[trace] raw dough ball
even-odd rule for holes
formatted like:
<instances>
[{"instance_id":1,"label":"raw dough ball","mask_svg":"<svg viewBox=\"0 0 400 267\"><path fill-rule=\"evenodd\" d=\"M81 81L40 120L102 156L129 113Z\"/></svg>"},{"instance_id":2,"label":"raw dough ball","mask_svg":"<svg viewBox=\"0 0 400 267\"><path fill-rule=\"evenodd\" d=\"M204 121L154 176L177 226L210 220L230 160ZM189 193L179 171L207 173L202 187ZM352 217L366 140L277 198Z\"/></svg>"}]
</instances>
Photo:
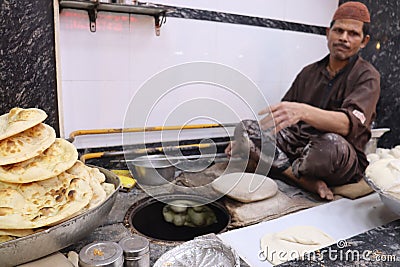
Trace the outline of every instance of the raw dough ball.
<instances>
[{"instance_id":1,"label":"raw dough ball","mask_svg":"<svg viewBox=\"0 0 400 267\"><path fill-rule=\"evenodd\" d=\"M370 162L368 163L372 163L380 159L379 155L375 153L371 153L367 155L367 160Z\"/></svg>"},{"instance_id":2,"label":"raw dough ball","mask_svg":"<svg viewBox=\"0 0 400 267\"><path fill-rule=\"evenodd\" d=\"M383 154L379 157L382 159L395 159L395 157L391 154L389 153L391 152Z\"/></svg>"},{"instance_id":3,"label":"raw dough ball","mask_svg":"<svg viewBox=\"0 0 400 267\"><path fill-rule=\"evenodd\" d=\"M187 208L188 207L182 206L180 206L170 205L171 210L176 213L181 213L186 212Z\"/></svg>"},{"instance_id":4,"label":"raw dough ball","mask_svg":"<svg viewBox=\"0 0 400 267\"><path fill-rule=\"evenodd\" d=\"M396 146L396 147L391 149L390 152L390 154L396 158L396 159L400 159L400 146Z\"/></svg>"},{"instance_id":5,"label":"raw dough ball","mask_svg":"<svg viewBox=\"0 0 400 267\"><path fill-rule=\"evenodd\" d=\"M273 233L269 233L263 236L261 240L261 248L268 261L275 265L298 258L302 258L305 254L330 245L335 243L335 240L331 237L317 228L310 226L295 226L279 232Z\"/></svg>"},{"instance_id":6,"label":"raw dough ball","mask_svg":"<svg viewBox=\"0 0 400 267\"><path fill-rule=\"evenodd\" d=\"M196 202L188 200L176 200L171 202L163 207L163 217L166 222L172 223L176 226L202 227L204 227L218 222L215 214L212 209L205 205L200 205Z\"/></svg>"},{"instance_id":7,"label":"raw dough ball","mask_svg":"<svg viewBox=\"0 0 400 267\"><path fill-rule=\"evenodd\" d=\"M399 199L400 199L400 159L389 159L381 159L373 163L368 166L365 172L366 176L372 181L375 186L379 188L382 192L386 192Z\"/></svg>"},{"instance_id":8,"label":"raw dough ball","mask_svg":"<svg viewBox=\"0 0 400 267\"><path fill-rule=\"evenodd\" d=\"M400 160L392 159L381 159L376 161L368 166L365 173L368 178L371 179L374 184L381 190L385 190L393 186L393 185L400 177Z\"/></svg>"},{"instance_id":9,"label":"raw dough ball","mask_svg":"<svg viewBox=\"0 0 400 267\"><path fill-rule=\"evenodd\" d=\"M278 187L275 181L265 176L257 174L252 173L248 173L236 172L237 173L232 173L221 176L212 182L212 186L215 190L241 202L247 203L261 200L269 198L275 196L278 190Z\"/></svg>"},{"instance_id":10,"label":"raw dough ball","mask_svg":"<svg viewBox=\"0 0 400 267\"><path fill-rule=\"evenodd\" d=\"M166 210L166 205L163 209L163 216L166 222L168 222L173 223L174 219L175 212L174 214L174 212L167 209Z\"/></svg>"},{"instance_id":11,"label":"raw dough ball","mask_svg":"<svg viewBox=\"0 0 400 267\"><path fill-rule=\"evenodd\" d=\"M377 148L376 150L376 154L381 158L394 158L390 153L390 149L382 148Z\"/></svg>"},{"instance_id":12,"label":"raw dough ball","mask_svg":"<svg viewBox=\"0 0 400 267\"><path fill-rule=\"evenodd\" d=\"M197 211L193 208L189 208L187 214L189 220L186 222L186 226L197 227L207 226L217 222L217 221L216 217L214 213L209 207L205 206L199 206L203 208L201 210L197 209Z\"/></svg>"}]
</instances>

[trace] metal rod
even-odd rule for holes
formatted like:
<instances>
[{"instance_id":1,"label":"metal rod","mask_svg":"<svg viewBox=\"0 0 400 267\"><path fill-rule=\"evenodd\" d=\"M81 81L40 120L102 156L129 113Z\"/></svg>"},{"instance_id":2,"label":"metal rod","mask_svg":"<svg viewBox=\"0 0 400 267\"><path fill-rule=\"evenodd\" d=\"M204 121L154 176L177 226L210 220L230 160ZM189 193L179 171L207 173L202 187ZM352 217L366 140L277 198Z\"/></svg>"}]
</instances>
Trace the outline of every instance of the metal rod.
<instances>
[{"instance_id":1,"label":"metal rod","mask_svg":"<svg viewBox=\"0 0 400 267\"><path fill-rule=\"evenodd\" d=\"M216 154L201 154L185 156L184 155L176 156L166 156L166 159L171 160L184 160L189 159L187 160L194 159L206 159L223 158L228 156L224 153L218 153ZM135 159L131 159L125 160L126 162L139 161L145 161L148 159L141 158L137 158ZM119 162L116 160L112 160L109 162ZM157 158L153 158L155 159L150 159L156 161L157 161Z\"/></svg>"},{"instance_id":2,"label":"metal rod","mask_svg":"<svg viewBox=\"0 0 400 267\"><path fill-rule=\"evenodd\" d=\"M236 127L237 123L227 123L225 124L197 124L191 125L169 126L160 126L148 127L126 128L120 128L98 129L82 130L78 130L71 132L67 141L74 142L76 136L81 135L105 134L121 133L130 132L138 132L155 131L174 130L195 129L216 128L221 127L225 128L230 127Z\"/></svg>"},{"instance_id":3,"label":"metal rod","mask_svg":"<svg viewBox=\"0 0 400 267\"><path fill-rule=\"evenodd\" d=\"M166 146L147 148L141 148L122 151L116 151L87 153L82 155L80 159L84 164L86 160L90 159L108 157L122 156L126 154L151 154L159 152L161 153L167 151L174 151L182 149L187 150L197 148L205 148L210 147L213 145L217 146L220 145L228 145L229 141L224 142L212 143L193 144L173 146Z\"/></svg>"}]
</instances>

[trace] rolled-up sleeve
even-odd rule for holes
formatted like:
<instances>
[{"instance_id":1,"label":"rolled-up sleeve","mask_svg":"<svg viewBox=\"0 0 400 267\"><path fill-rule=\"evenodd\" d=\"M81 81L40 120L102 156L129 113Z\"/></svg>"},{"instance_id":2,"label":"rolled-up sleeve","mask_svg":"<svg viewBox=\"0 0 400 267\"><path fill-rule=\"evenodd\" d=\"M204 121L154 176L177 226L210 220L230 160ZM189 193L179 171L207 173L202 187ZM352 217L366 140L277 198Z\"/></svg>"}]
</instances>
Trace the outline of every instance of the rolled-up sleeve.
<instances>
[{"instance_id":1,"label":"rolled-up sleeve","mask_svg":"<svg viewBox=\"0 0 400 267\"><path fill-rule=\"evenodd\" d=\"M361 150L362 150L370 137L370 126L376 116L376 106L379 99L380 91L380 75L374 68L360 68L359 70L352 73L348 78L346 82L347 83L346 87L351 89L347 95L346 95L341 107L336 110L346 113L350 121L350 125L349 134L345 137L348 141Z\"/></svg>"}]
</instances>

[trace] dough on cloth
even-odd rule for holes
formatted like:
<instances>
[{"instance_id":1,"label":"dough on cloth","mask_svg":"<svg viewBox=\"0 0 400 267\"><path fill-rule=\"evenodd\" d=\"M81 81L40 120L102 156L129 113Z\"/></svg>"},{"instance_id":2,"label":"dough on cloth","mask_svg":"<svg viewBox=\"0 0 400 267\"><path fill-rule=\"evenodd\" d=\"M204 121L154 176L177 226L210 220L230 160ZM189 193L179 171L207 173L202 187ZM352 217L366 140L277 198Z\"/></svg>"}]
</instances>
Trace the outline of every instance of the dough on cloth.
<instances>
[{"instance_id":1,"label":"dough on cloth","mask_svg":"<svg viewBox=\"0 0 400 267\"><path fill-rule=\"evenodd\" d=\"M212 185L213 189L221 193L225 194L235 200L246 203L257 201L269 198L274 196L278 191L278 187L276 182L270 178L262 175L251 173L236 172L223 175L214 180L211 185Z\"/></svg>"},{"instance_id":2,"label":"dough on cloth","mask_svg":"<svg viewBox=\"0 0 400 267\"><path fill-rule=\"evenodd\" d=\"M279 232L265 234L261 239L261 248L266 259L274 265L280 264L290 260L301 258L306 254L330 245L335 243L335 240L331 237L317 228L312 226L295 226Z\"/></svg>"}]
</instances>

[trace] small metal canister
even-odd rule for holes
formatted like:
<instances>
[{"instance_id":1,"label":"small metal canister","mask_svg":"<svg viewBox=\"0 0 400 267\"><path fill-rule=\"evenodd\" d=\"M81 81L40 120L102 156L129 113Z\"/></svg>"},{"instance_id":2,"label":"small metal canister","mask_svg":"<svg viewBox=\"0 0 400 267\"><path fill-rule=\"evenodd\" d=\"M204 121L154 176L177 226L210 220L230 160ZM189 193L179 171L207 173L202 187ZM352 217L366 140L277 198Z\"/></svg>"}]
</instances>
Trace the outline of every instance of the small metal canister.
<instances>
[{"instance_id":1,"label":"small metal canister","mask_svg":"<svg viewBox=\"0 0 400 267\"><path fill-rule=\"evenodd\" d=\"M118 244L120 245L123 250L124 258L124 267L150 267L149 241L145 238L135 234L131 236L121 239Z\"/></svg>"},{"instance_id":2,"label":"small metal canister","mask_svg":"<svg viewBox=\"0 0 400 267\"><path fill-rule=\"evenodd\" d=\"M115 242L107 241L103 241L99 242L96 242L89 244L82 248L79 254L79 267L122 267L124 263L124 259L123 252L122 248Z\"/></svg>"}]
</instances>

